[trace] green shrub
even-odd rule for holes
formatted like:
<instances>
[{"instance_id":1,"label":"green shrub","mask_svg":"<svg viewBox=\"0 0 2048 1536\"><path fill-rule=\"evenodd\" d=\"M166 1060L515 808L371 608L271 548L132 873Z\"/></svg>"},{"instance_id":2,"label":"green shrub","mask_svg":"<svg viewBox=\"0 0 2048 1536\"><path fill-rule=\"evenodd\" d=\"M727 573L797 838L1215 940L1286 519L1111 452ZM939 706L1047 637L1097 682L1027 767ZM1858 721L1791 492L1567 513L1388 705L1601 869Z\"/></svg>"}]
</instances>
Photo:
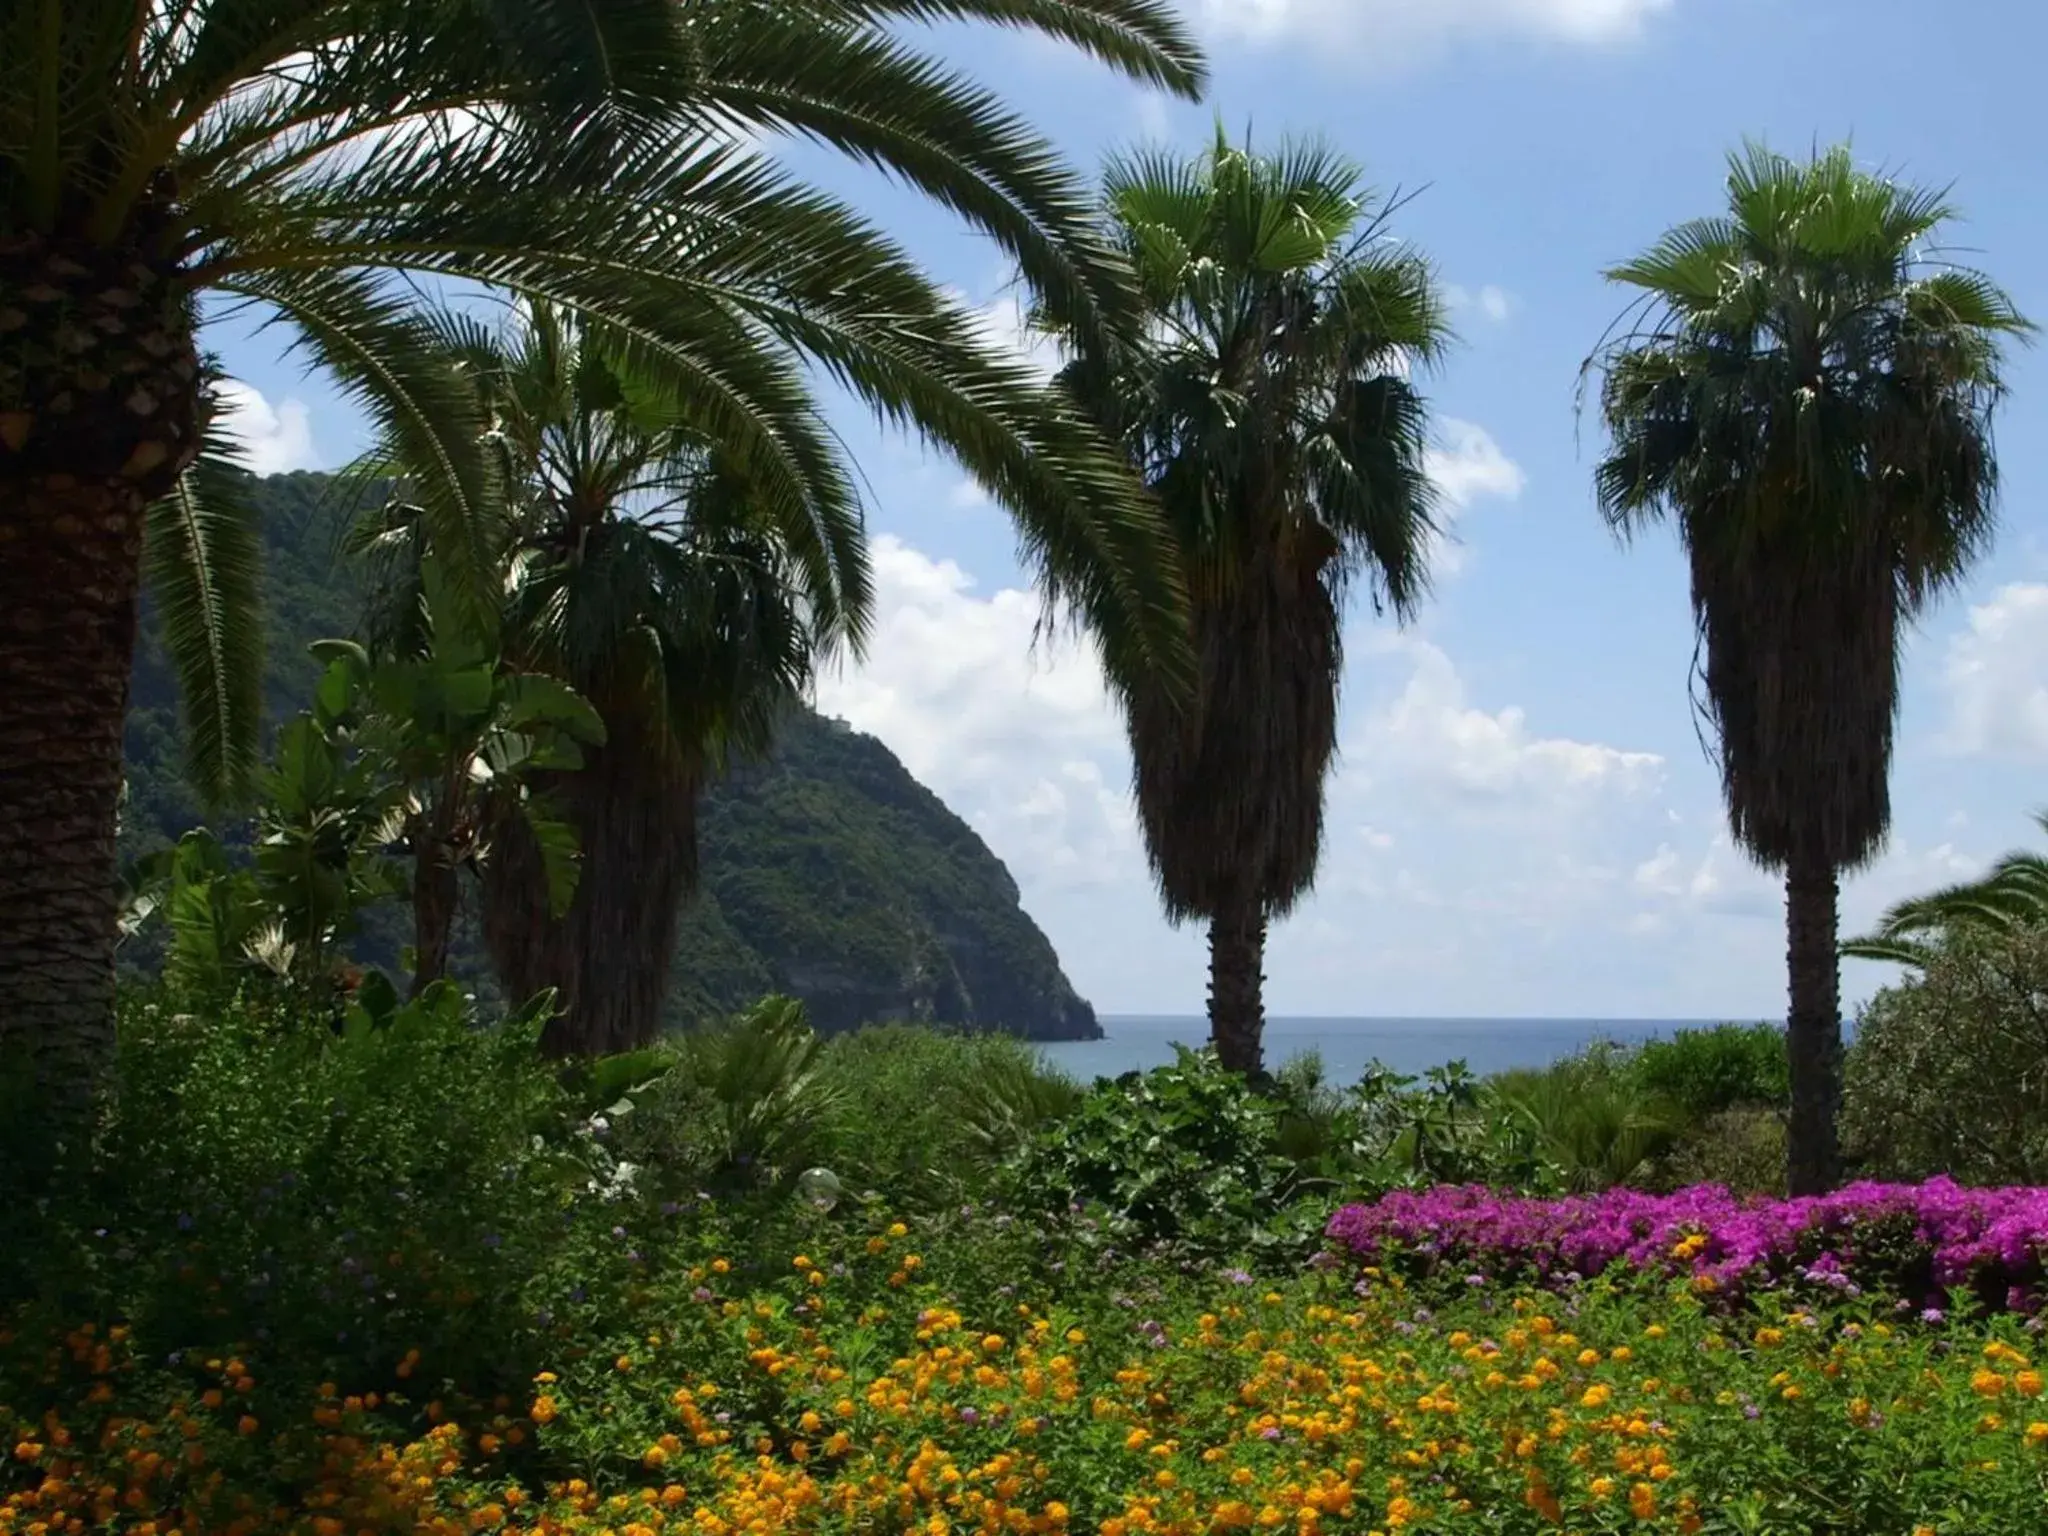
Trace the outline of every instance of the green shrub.
<instances>
[{"instance_id":1,"label":"green shrub","mask_svg":"<svg viewBox=\"0 0 2048 1536\"><path fill-rule=\"evenodd\" d=\"M1071 1209L1088 1211L1126 1242L1175 1244L1213 1253L1263 1247L1283 1239L1273 1224L1299 1190L1298 1171L1280 1152L1281 1107L1220 1066L1212 1054L1179 1049L1175 1064L1095 1085L1072 1114L1047 1126L1028 1149L1007 1188L1010 1206L1054 1217Z\"/></svg>"},{"instance_id":2,"label":"green shrub","mask_svg":"<svg viewBox=\"0 0 2048 1536\"><path fill-rule=\"evenodd\" d=\"M1546 1070L1505 1074L1492 1085L1499 1101L1525 1120L1532 1137L1534 1154L1563 1189L1573 1192L1593 1192L1653 1179L1656 1165L1676 1147L1685 1124L1679 1107L1639 1082L1626 1055L1610 1049L1596 1049L1565 1060Z\"/></svg>"},{"instance_id":3,"label":"green shrub","mask_svg":"<svg viewBox=\"0 0 2048 1536\"><path fill-rule=\"evenodd\" d=\"M1785 1113L1776 1109L1738 1108L1717 1112L1689 1130L1650 1181L1658 1188L1673 1189L1698 1184L1720 1184L1739 1194L1784 1195L1787 1129Z\"/></svg>"},{"instance_id":4,"label":"green shrub","mask_svg":"<svg viewBox=\"0 0 2048 1536\"><path fill-rule=\"evenodd\" d=\"M946 1032L900 1024L864 1030L832 1040L824 1057L824 1075L839 1088L838 1106L830 1124L826 1165L901 1206L956 1204L981 1197L999 1164L1023 1147L1040 1127L1073 1111L1083 1092L1072 1080L1046 1066L1031 1046L1007 1036Z\"/></svg>"},{"instance_id":5,"label":"green shrub","mask_svg":"<svg viewBox=\"0 0 2048 1536\"><path fill-rule=\"evenodd\" d=\"M365 987L339 1029L305 1023L271 1005L241 1002L188 1013L159 993L124 998L104 1120L89 1162L73 1164L53 1197L0 1210L0 1297L70 1317L119 1316L152 1343L184 1351L230 1348L257 1339L310 1373L387 1371L410 1350L425 1350L479 1382L516 1378L529 1329L525 1293L557 1241L561 1209L584 1169L566 1142L561 1092L535 1050L542 1020L535 1011L480 1029L461 994L444 983L407 1005L376 983Z\"/></svg>"},{"instance_id":6,"label":"green shrub","mask_svg":"<svg viewBox=\"0 0 2048 1536\"><path fill-rule=\"evenodd\" d=\"M1923 974L1879 993L1864 1012L1847 1058L1843 1126L1845 1144L1864 1171L1874 1176L1911 1180L1948 1172L1961 1182L2038 1184L2048 1180L2048 931L1958 941L1933 957Z\"/></svg>"},{"instance_id":7,"label":"green shrub","mask_svg":"<svg viewBox=\"0 0 2048 1536\"><path fill-rule=\"evenodd\" d=\"M1688 1123L1697 1125L1722 1112L1740 1108L1781 1108L1789 1103L1789 1073L1783 1029L1775 1024L1725 1024L1710 1028L1680 1030L1667 1039L1647 1040L1633 1051L1630 1066L1637 1083L1648 1093L1673 1105Z\"/></svg>"},{"instance_id":8,"label":"green shrub","mask_svg":"<svg viewBox=\"0 0 2048 1536\"><path fill-rule=\"evenodd\" d=\"M1070 1080L1045 1067L1031 1047L1008 1037L947 1032L906 1025L879 1027L827 1040L812 1033L797 1003L773 998L726 1025L673 1037L654 1053L638 1087L611 1114L615 1153L635 1166L644 1189L683 1199L699 1187L724 1196L786 1194L805 1171L821 1166L852 1194L878 1194L903 1209L952 1206L981 1197L999 1165L1023 1146L1040 1126L1073 1110L1082 1093Z\"/></svg>"}]
</instances>

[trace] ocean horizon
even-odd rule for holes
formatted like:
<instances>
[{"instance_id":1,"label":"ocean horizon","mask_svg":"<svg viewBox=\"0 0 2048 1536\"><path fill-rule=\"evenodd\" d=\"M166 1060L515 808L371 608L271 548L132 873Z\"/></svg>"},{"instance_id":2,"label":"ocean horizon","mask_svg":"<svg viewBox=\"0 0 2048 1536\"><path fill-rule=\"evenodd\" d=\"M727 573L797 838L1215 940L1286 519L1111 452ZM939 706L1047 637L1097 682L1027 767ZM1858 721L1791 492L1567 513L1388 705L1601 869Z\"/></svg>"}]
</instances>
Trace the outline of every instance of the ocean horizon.
<instances>
[{"instance_id":1,"label":"ocean horizon","mask_svg":"<svg viewBox=\"0 0 2048 1536\"><path fill-rule=\"evenodd\" d=\"M1599 1041L1634 1044L1685 1029L1710 1027L1728 1021L1715 1019L1379 1018L1274 1016L1266 1023L1265 1048L1269 1068L1310 1053L1319 1055L1331 1082L1355 1083L1374 1061L1411 1076L1459 1060L1481 1075L1520 1068L1541 1067ZM1207 1020L1199 1016L1101 1016L1105 1040L1046 1044L1039 1047L1047 1060L1083 1082L1163 1065L1173 1060L1177 1043L1199 1048L1208 1038Z\"/></svg>"}]
</instances>

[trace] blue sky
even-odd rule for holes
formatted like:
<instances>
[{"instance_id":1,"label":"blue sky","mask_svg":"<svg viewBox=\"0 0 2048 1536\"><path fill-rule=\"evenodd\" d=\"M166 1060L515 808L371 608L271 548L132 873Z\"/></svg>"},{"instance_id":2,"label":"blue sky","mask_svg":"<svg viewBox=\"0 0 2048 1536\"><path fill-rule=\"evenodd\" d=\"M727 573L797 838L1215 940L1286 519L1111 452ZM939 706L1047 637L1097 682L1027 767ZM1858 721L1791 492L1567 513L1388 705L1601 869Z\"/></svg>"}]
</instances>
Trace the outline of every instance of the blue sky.
<instances>
[{"instance_id":1,"label":"blue sky","mask_svg":"<svg viewBox=\"0 0 2048 1536\"><path fill-rule=\"evenodd\" d=\"M1365 165L1376 184L1415 193L1399 224L1453 286L1462 345L1428 387L1438 418L1438 472L1457 520L1432 603L1405 633L1353 622L1342 744L1319 892L1272 938L1267 1002L1276 1014L1759 1018L1783 1012L1781 894L1727 845L1714 772L1697 745L1685 686L1692 644L1683 567L1668 537L1617 550L1595 515L1588 486L1598 428L1574 413L1577 369L1621 304L1598 274L1676 221L1715 208L1724 153L1748 133L1789 151L1850 137L1866 164L1953 187L1964 218L1948 242L2048 322L2048 205L2041 170L2048 129L2038 77L2048 15L2014 0L1503 0L1182 0L1212 48L1216 88L1203 106L1168 104L1036 39L948 32L944 48L1025 109L1085 165L1137 137L1198 144L1218 114L1261 140L1319 132ZM1005 858L1079 988L1106 1012L1198 1012L1205 992L1202 939L1159 918L1125 795L1128 761L1092 664L1079 648L1031 649L1034 614L1003 517L953 467L844 409L841 420L868 484L883 611L868 659L825 683L820 705L881 736ZM2048 355L2016 356L2001 431L2005 530L1993 557L1910 641L1892 849L1844 894L1848 925L2036 837L2028 814L2048 799ZM209 338L244 387L243 429L263 467L332 467L362 445L355 416L280 352L281 336L221 326ZM999 257L936 210L813 152L787 149L790 159L885 220L935 274L985 308L992 338L1019 340ZM1887 980L1882 968L1850 965L1844 983L1853 1000Z\"/></svg>"}]
</instances>

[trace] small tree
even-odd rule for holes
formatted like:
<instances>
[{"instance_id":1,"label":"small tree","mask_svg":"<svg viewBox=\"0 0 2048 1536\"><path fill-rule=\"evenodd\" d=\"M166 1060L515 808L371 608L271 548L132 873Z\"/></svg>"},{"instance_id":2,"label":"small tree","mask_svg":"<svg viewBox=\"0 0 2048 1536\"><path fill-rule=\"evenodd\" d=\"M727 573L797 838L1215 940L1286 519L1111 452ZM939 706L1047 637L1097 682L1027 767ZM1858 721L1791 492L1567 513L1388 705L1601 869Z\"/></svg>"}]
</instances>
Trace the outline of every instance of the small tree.
<instances>
[{"instance_id":1,"label":"small tree","mask_svg":"<svg viewBox=\"0 0 2048 1536\"><path fill-rule=\"evenodd\" d=\"M399 842L413 860L410 893L414 916L413 995L444 976L460 896L460 870L484 866L493 855L493 836L517 824L535 852L549 909L560 915L573 900L578 878L577 835L537 786L539 775L574 772L584 766L583 748L604 742L605 726L588 701L554 677L512 671L453 617L429 562L426 571L427 622L420 655L380 658L352 641L323 641L313 649L330 664L321 682L318 718L351 738L391 806Z\"/></svg>"},{"instance_id":2,"label":"small tree","mask_svg":"<svg viewBox=\"0 0 2048 1536\"><path fill-rule=\"evenodd\" d=\"M1906 1181L1947 1173L1966 1183L2037 1185L2048 1181L2048 929L1964 932L1927 954L1922 973L1878 994L1864 1011L1846 1063L1844 1143L1863 1173Z\"/></svg>"}]
</instances>

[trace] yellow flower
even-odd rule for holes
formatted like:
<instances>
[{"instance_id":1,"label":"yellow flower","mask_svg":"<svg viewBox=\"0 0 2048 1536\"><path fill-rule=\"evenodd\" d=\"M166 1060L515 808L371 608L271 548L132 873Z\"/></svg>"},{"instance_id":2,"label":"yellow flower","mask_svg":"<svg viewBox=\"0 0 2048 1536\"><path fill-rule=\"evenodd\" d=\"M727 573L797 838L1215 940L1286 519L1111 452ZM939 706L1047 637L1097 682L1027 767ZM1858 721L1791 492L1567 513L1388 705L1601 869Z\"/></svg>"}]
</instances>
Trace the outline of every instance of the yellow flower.
<instances>
[{"instance_id":1,"label":"yellow flower","mask_svg":"<svg viewBox=\"0 0 2048 1536\"><path fill-rule=\"evenodd\" d=\"M2013 1379L2013 1388L2022 1395L2030 1398L2041 1396L2044 1389L2044 1378L2039 1371L2028 1369L2017 1373Z\"/></svg>"},{"instance_id":2,"label":"yellow flower","mask_svg":"<svg viewBox=\"0 0 2048 1536\"><path fill-rule=\"evenodd\" d=\"M1649 1483L1639 1482L1633 1485L1630 1495L1630 1505L1632 1513L1640 1520L1650 1520L1655 1516L1657 1505L1655 1488Z\"/></svg>"},{"instance_id":3,"label":"yellow flower","mask_svg":"<svg viewBox=\"0 0 2048 1536\"><path fill-rule=\"evenodd\" d=\"M1605 1476L1593 1478L1589 1486L1589 1490L1596 1499L1604 1499L1613 1493L1615 1484L1613 1479Z\"/></svg>"},{"instance_id":4,"label":"yellow flower","mask_svg":"<svg viewBox=\"0 0 2048 1536\"><path fill-rule=\"evenodd\" d=\"M557 1409L555 1401L551 1396L544 1395L537 1398L530 1409L530 1416L537 1424L546 1425L556 1417Z\"/></svg>"},{"instance_id":5,"label":"yellow flower","mask_svg":"<svg viewBox=\"0 0 2048 1536\"><path fill-rule=\"evenodd\" d=\"M1577 1362L1581 1367L1590 1368L1599 1364L1602 1357L1598 1351L1590 1348L1581 1352L1577 1358Z\"/></svg>"},{"instance_id":6,"label":"yellow flower","mask_svg":"<svg viewBox=\"0 0 2048 1536\"><path fill-rule=\"evenodd\" d=\"M1597 1384L1588 1388L1580 1399L1581 1406L1590 1409L1595 1409L1603 1406L1611 1399L1611 1389L1603 1384Z\"/></svg>"},{"instance_id":7,"label":"yellow flower","mask_svg":"<svg viewBox=\"0 0 2048 1536\"><path fill-rule=\"evenodd\" d=\"M668 1459L668 1452L658 1444L647 1447L643 1452L641 1459L642 1465L650 1470L657 1470L664 1466Z\"/></svg>"},{"instance_id":8,"label":"yellow flower","mask_svg":"<svg viewBox=\"0 0 2048 1536\"><path fill-rule=\"evenodd\" d=\"M2028 1444L2036 1448L2048 1447L2048 1422L2034 1421L2029 1424L2025 1431L2025 1438Z\"/></svg>"},{"instance_id":9,"label":"yellow flower","mask_svg":"<svg viewBox=\"0 0 2048 1536\"><path fill-rule=\"evenodd\" d=\"M1976 1395L1988 1399L1994 1399L2002 1395L2007 1385L2005 1378L1997 1372L1989 1370L1979 1370L1971 1377L1971 1389Z\"/></svg>"}]
</instances>

